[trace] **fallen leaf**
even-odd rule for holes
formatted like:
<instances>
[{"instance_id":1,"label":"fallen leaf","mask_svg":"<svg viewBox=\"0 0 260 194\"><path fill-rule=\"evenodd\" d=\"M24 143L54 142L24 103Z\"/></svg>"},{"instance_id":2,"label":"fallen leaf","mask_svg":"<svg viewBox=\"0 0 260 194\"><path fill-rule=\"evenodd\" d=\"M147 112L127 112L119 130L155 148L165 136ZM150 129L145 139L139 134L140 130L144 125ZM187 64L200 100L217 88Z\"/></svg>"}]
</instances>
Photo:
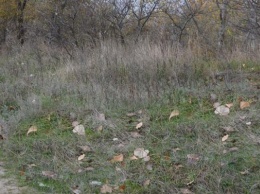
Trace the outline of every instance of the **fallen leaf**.
<instances>
[{"instance_id":1,"label":"fallen leaf","mask_svg":"<svg viewBox=\"0 0 260 194\"><path fill-rule=\"evenodd\" d=\"M217 98L217 95L213 93L212 94L211 92L210 97L211 102L216 102Z\"/></svg>"},{"instance_id":2,"label":"fallen leaf","mask_svg":"<svg viewBox=\"0 0 260 194\"><path fill-rule=\"evenodd\" d=\"M42 175L43 175L49 178L54 178L58 175L57 174L51 171L42 171Z\"/></svg>"},{"instance_id":3,"label":"fallen leaf","mask_svg":"<svg viewBox=\"0 0 260 194\"><path fill-rule=\"evenodd\" d=\"M138 113L138 114L142 114L143 112L143 110L139 110Z\"/></svg>"},{"instance_id":4,"label":"fallen leaf","mask_svg":"<svg viewBox=\"0 0 260 194\"><path fill-rule=\"evenodd\" d=\"M137 160L138 158L134 155L130 157L130 160Z\"/></svg>"},{"instance_id":5,"label":"fallen leaf","mask_svg":"<svg viewBox=\"0 0 260 194\"><path fill-rule=\"evenodd\" d=\"M143 123L141 122L136 125L136 129L140 129L143 125Z\"/></svg>"},{"instance_id":6,"label":"fallen leaf","mask_svg":"<svg viewBox=\"0 0 260 194\"><path fill-rule=\"evenodd\" d=\"M83 154L78 157L78 161L80 161L84 159L85 158L85 154Z\"/></svg>"},{"instance_id":7,"label":"fallen leaf","mask_svg":"<svg viewBox=\"0 0 260 194\"><path fill-rule=\"evenodd\" d=\"M92 167L88 167L84 169L87 171L93 171L95 169Z\"/></svg>"},{"instance_id":8,"label":"fallen leaf","mask_svg":"<svg viewBox=\"0 0 260 194\"><path fill-rule=\"evenodd\" d=\"M73 129L73 133L75 133L82 136L85 136L85 129L83 125L78 125Z\"/></svg>"},{"instance_id":9,"label":"fallen leaf","mask_svg":"<svg viewBox=\"0 0 260 194\"><path fill-rule=\"evenodd\" d=\"M246 122L246 126L247 124L248 126L252 124L251 122Z\"/></svg>"},{"instance_id":10,"label":"fallen leaf","mask_svg":"<svg viewBox=\"0 0 260 194\"><path fill-rule=\"evenodd\" d=\"M143 184L144 187L146 187L150 185L150 180L148 179L149 180L145 180Z\"/></svg>"},{"instance_id":11,"label":"fallen leaf","mask_svg":"<svg viewBox=\"0 0 260 194\"><path fill-rule=\"evenodd\" d=\"M190 182L186 184L188 186L192 184L193 182L194 184L194 180L190 181Z\"/></svg>"},{"instance_id":12,"label":"fallen leaf","mask_svg":"<svg viewBox=\"0 0 260 194\"><path fill-rule=\"evenodd\" d=\"M33 125L34 126L31 126L27 132L27 137L30 133L35 132L37 131L37 127Z\"/></svg>"},{"instance_id":13,"label":"fallen leaf","mask_svg":"<svg viewBox=\"0 0 260 194\"><path fill-rule=\"evenodd\" d=\"M148 155L149 151L150 150L144 150L144 148L138 148L134 150L134 155L138 157L139 158L144 158Z\"/></svg>"},{"instance_id":14,"label":"fallen leaf","mask_svg":"<svg viewBox=\"0 0 260 194\"><path fill-rule=\"evenodd\" d=\"M184 167L183 165L179 164L174 166L176 170L177 170Z\"/></svg>"},{"instance_id":15,"label":"fallen leaf","mask_svg":"<svg viewBox=\"0 0 260 194\"><path fill-rule=\"evenodd\" d=\"M119 186L119 190L122 192L126 189L126 185L124 184Z\"/></svg>"},{"instance_id":16,"label":"fallen leaf","mask_svg":"<svg viewBox=\"0 0 260 194\"><path fill-rule=\"evenodd\" d=\"M245 101L241 101L240 104L240 109L244 109L250 107L250 103Z\"/></svg>"},{"instance_id":17,"label":"fallen leaf","mask_svg":"<svg viewBox=\"0 0 260 194\"><path fill-rule=\"evenodd\" d=\"M103 126L101 125L97 127L96 130L97 132L101 132L103 130Z\"/></svg>"},{"instance_id":18,"label":"fallen leaf","mask_svg":"<svg viewBox=\"0 0 260 194\"><path fill-rule=\"evenodd\" d=\"M233 103L232 103L225 104L226 107L231 108L233 105Z\"/></svg>"},{"instance_id":19,"label":"fallen leaf","mask_svg":"<svg viewBox=\"0 0 260 194\"><path fill-rule=\"evenodd\" d=\"M106 184L102 186L100 190L101 193L112 193L112 187L111 187Z\"/></svg>"},{"instance_id":20,"label":"fallen leaf","mask_svg":"<svg viewBox=\"0 0 260 194\"><path fill-rule=\"evenodd\" d=\"M147 156L143 158L143 161L147 162L150 161L150 156Z\"/></svg>"},{"instance_id":21,"label":"fallen leaf","mask_svg":"<svg viewBox=\"0 0 260 194\"><path fill-rule=\"evenodd\" d=\"M79 146L77 147L81 148L82 151L86 152L90 152L91 150L91 148L90 147L86 145L87 146Z\"/></svg>"},{"instance_id":22,"label":"fallen leaf","mask_svg":"<svg viewBox=\"0 0 260 194\"><path fill-rule=\"evenodd\" d=\"M189 154L187 155L188 161L188 163L191 164L195 164L200 160L200 156L196 154Z\"/></svg>"},{"instance_id":23,"label":"fallen leaf","mask_svg":"<svg viewBox=\"0 0 260 194\"><path fill-rule=\"evenodd\" d=\"M78 189L72 189L73 194L81 194L81 191Z\"/></svg>"},{"instance_id":24,"label":"fallen leaf","mask_svg":"<svg viewBox=\"0 0 260 194\"><path fill-rule=\"evenodd\" d=\"M194 193L189 190L190 189L184 188L183 188L179 190L182 192L180 193L185 194L192 194Z\"/></svg>"},{"instance_id":25,"label":"fallen leaf","mask_svg":"<svg viewBox=\"0 0 260 194\"><path fill-rule=\"evenodd\" d=\"M71 190L73 193L74 194L80 194L82 192L79 190L79 186L75 186L71 188Z\"/></svg>"},{"instance_id":26,"label":"fallen leaf","mask_svg":"<svg viewBox=\"0 0 260 194\"><path fill-rule=\"evenodd\" d=\"M223 127L223 129L227 132L234 132L235 130L230 126L226 126L228 127Z\"/></svg>"},{"instance_id":27,"label":"fallen leaf","mask_svg":"<svg viewBox=\"0 0 260 194\"><path fill-rule=\"evenodd\" d=\"M216 108L220 106L221 104L219 102L215 102L213 105L214 108Z\"/></svg>"},{"instance_id":28,"label":"fallen leaf","mask_svg":"<svg viewBox=\"0 0 260 194\"><path fill-rule=\"evenodd\" d=\"M230 152L234 152L239 150L238 147L233 147L229 149Z\"/></svg>"},{"instance_id":29,"label":"fallen leaf","mask_svg":"<svg viewBox=\"0 0 260 194\"><path fill-rule=\"evenodd\" d=\"M222 142L226 141L228 139L229 135L228 134L222 137Z\"/></svg>"},{"instance_id":30,"label":"fallen leaf","mask_svg":"<svg viewBox=\"0 0 260 194\"><path fill-rule=\"evenodd\" d=\"M239 117L241 121L242 120L243 120L247 118L247 116L243 115L245 116L241 116Z\"/></svg>"},{"instance_id":31,"label":"fallen leaf","mask_svg":"<svg viewBox=\"0 0 260 194\"><path fill-rule=\"evenodd\" d=\"M229 108L222 105L218 107L217 107L214 113L217 114L222 115L220 116L225 116L229 114L230 113L230 109Z\"/></svg>"},{"instance_id":32,"label":"fallen leaf","mask_svg":"<svg viewBox=\"0 0 260 194\"><path fill-rule=\"evenodd\" d=\"M240 174L245 175L249 174L249 171L247 170L243 171L241 171Z\"/></svg>"},{"instance_id":33,"label":"fallen leaf","mask_svg":"<svg viewBox=\"0 0 260 194\"><path fill-rule=\"evenodd\" d=\"M182 149L178 148L174 148L173 151L174 152L180 151Z\"/></svg>"},{"instance_id":34,"label":"fallen leaf","mask_svg":"<svg viewBox=\"0 0 260 194\"><path fill-rule=\"evenodd\" d=\"M73 127L75 127L79 125L79 122L77 121L73 121L72 124Z\"/></svg>"},{"instance_id":35,"label":"fallen leaf","mask_svg":"<svg viewBox=\"0 0 260 194\"><path fill-rule=\"evenodd\" d=\"M169 120L173 117L179 116L179 111L177 110L173 110L175 111L172 111L169 117Z\"/></svg>"},{"instance_id":36,"label":"fallen leaf","mask_svg":"<svg viewBox=\"0 0 260 194\"><path fill-rule=\"evenodd\" d=\"M128 113L126 114L128 117L132 117L136 115L136 113Z\"/></svg>"},{"instance_id":37,"label":"fallen leaf","mask_svg":"<svg viewBox=\"0 0 260 194\"><path fill-rule=\"evenodd\" d=\"M153 168L152 164L148 164L146 167L147 170L152 171L153 169Z\"/></svg>"},{"instance_id":38,"label":"fallen leaf","mask_svg":"<svg viewBox=\"0 0 260 194\"><path fill-rule=\"evenodd\" d=\"M95 186L99 186L103 184L99 181L92 181L91 180L90 185Z\"/></svg>"},{"instance_id":39,"label":"fallen leaf","mask_svg":"<svg viewBox=\"0 0 260 194\"><path fill-rule=\"evenodd\" d=\"M106 121L105 114L101 113L98 113L96 116L97 120L102 122L105 121Z\"/></svg>"},{"instance_id":40,"label":"fallen leaf","mask_svg":"<svg viewBox=\"0 0 260 194\"><path fill-rule=\"evenodd\" d=\"M36 167L36 165L34 164L29 164L28 166L29 168Z\"/></svg>"},{"instance_id":41,"label":"fallen leaf","mask_svg":"<svg viewBox=\"0 0 260 194\"><path fill-rule=\"evenodd\" d=\"M113 163L118 162L122 162L124 158L123 154L119 154L119 155L114 156L112 160L110 161Z\"/></svg>"},{"instance_id":42,"label":"fallen leaf","mask_svg":"<svg viewBox=\"0 0 260 194\"><path fill-rule=\"evenodd\" d=\"M143 136L139 134L141 133L136 132L132 132L130 133L133 138L138 138Z\"/></svg>"}]
</instances>

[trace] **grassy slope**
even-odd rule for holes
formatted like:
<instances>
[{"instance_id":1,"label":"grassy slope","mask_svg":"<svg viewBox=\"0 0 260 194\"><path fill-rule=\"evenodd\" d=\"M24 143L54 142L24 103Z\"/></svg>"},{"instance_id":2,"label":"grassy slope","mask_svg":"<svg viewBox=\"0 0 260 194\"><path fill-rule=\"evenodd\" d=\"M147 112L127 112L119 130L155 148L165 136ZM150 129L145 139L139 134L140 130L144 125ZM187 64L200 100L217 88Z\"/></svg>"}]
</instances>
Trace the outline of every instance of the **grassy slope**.
<instances>
[{"instance_id":1,"label":"grassy slope","mask_svg":"<svg viewBox=\"0 0 260 194\"><path fill-rule=\"evenodd\" d=\"M259 66L253 63L241 71L237 81L229 82L218 80L215 86L209 89L199 85L192 87L178 87L172 90L166 90L163 95L146 103L134 101L125 105L113 103L97 109L106 115L106 120L100 119L98 110L89 109L85 105L87 101L83 94L75 95L76 91L64 90L61 84L60 94L52 93L52 98L46 93L33 86L26 88L26 99L23 95L24 91L16 87L14 94L22 95L14 98L6 92L1 103L1 117L9 121L13 128L8 139L1 142L2 151L1 158L5 160L10 173L16 175L22 185L29 185L37 188L39 192L54 193L71 193L71 190L79 190L83 193L100 193L101 186L106 184L113 188L113 193L239 193L260 193L260 153L259 149L260 141L260 127L259 80ZM215 115L213 107L209 97L210 93L215 93L222 104L229 103L235 103L228 116ZM136 148L144 148L149 150L150 161L145 162L141 159L137 160L129 160ZM86 136L82 137L73 133L71 124L74 119L78 121L85 126ZM2 76L1 87L15 82L14 78ZM252 102L250 107L242 110L238 107L241 99ZM124 154L124 161L112 163L110 159L119 154ZM169 116L172 110L179 110L180 115L169 120ZM26 134L31 125L37 126L38 132ZM53 177L47 177L42 174L43 170L55 173ZM91 148L90 152L83 151L79 146L87 146ZM134 138L131 132L137 132L142 136ZM142 121L144 125L138 130L135 126ZM230 135L224 143L221 140L224 135ZM70 112L76 113L76 119L71 118ZM79 162L78 157L83 154L87 155ZM100 182L102 185L90 185L94 181ZM103 129L100 133L96 129L102 124ZM131 118L126 114L130 112L136 113ZM226 131L224 127L230 127L233 131ZM150 179L150 184L146 187L144 183ZM32 99L36 101L33 106L29 103ZM227 87L233 89L227 91ZM31 97L32 92L35 96Z\"/></svg>"}]
</instances>

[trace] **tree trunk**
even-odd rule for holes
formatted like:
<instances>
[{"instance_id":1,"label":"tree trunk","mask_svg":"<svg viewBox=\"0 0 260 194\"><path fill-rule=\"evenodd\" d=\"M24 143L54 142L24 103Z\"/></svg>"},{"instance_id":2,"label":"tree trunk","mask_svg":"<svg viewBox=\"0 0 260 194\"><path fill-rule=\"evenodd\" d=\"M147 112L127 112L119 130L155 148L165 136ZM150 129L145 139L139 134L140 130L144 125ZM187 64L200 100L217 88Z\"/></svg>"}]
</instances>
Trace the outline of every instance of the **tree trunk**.
<instances>
[{"instance_id":1,"label":"tree trunk","mask_svg":"<svg viewBox=\"0 0 260 194\"><path fill-rule=\"evenodd\" d=\"M24 25L24 12L27 2L27 0L16 0L17 4L17 30L18 30L17 34L17 38L22 46L24 43L25 28Z\"/></svg>"},{"instance_id":2,"label":"tree trunk","mask_svg":"<svg viewBox=\"0 0 260 194\"><path fill-rule=\"evenodd\" d=\"M219 52L223 51L224 47L225 34L227 23L227 15L228 11L227 13L228 0L222 0L222 2L220 2L217 0L217 4L220 10L220 23L221 21L218 35L218 42L217 44L218 48L218 52Z\"/></svg>"}]
</instances>

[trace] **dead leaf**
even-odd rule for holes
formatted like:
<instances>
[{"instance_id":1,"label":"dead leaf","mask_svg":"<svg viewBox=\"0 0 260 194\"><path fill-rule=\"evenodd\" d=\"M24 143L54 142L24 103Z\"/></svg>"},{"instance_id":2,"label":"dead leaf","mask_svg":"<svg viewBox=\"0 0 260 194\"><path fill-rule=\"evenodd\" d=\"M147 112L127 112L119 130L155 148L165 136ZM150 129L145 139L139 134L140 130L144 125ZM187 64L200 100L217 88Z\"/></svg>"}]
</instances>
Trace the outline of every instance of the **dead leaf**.
<instances>
[{"instance_id":1,"label":"dead leaf","mask_svg":"<svg viewBox=\"0 0 260 194\"><path fill-rule=\"evenodd\" d=\"M103 193L112 193L112 187L110 187L110 186L106 184L102 186L100 192Z\"/></svg>"},{"instance_id":2,"label":"dead leaf","mask_svg":"<svg viewBox=\"0 0 260 194\"><path fill-rule=\"evenodd\" d=\"M78 189L72 189L73 194L81 194L81 191Z\"/></svg>"},{"instance_id":3,"label":"dead leaf","mask_svg":"<svg viewBox=\"0 0 260 194\"><path fill-rule=\"evenodd\" d=\"M221 104L219 102L215 102L213 105L214 108L216 108L220 106Z\"/></svg>"},{"instance_id":4,"label":"dead leaf","mask_svg":"<svg viewBox=\"0 0 260 194\"><path fill-rule=\"evenodd\" d=\"M246 122L246 126L247 124L248 126L252 124L251 122Z\"/></svg>"},{"instance_id":5,"label":"dead leaf","mask_svg":"<svg viewBox=\"0 0 260 194\"><path fill-rule=\"evenodd\" d=\"M245 175L249 174L249 171L247 170L243 171L241 171L240 174Z\"/></svg>"},{"instance_id":6,"label":"dead leaf","mask_svg":"<svg viewBox=\"0 0 260 194\"><path fill-rule=\"evenodd\" d=\"M73 121L72 124L73 127L75 127L79 125L79 122L77 121Z\"/></svg>"},{"instance_id":7,"label":"dead leaf","mask_svg":"<svg viewBox=\"0 0 260 194\"><path fill-rule=\"evenodd\" d=\"M136 148L134 151L134 155L138 157L139 158L146 158L144 157L148 156L149 150L144 150L144 148Z\"/></svg>"},{"instance_id":8,"label":"dead leaf","mask_svg":"<svg viewBox=\"0 0 260 194\"><path fill-rule=\"evenodd\" d=\"M230 109L229 108L222 105L218 107L217 107L214 113L217 114L222 115L220 116L225 116L229 114L230 113Z\"/></svg>"},{"instance_id":9,"label":"dead leaf","mask_svg":"<svg viewBox=\"0 0 260 194\"><path fill-rule=\"evenodd\" d=\"M226 126L228 127L223 127L223 129L227 132L234 132L235 130L230 126Z\"/></svg>"},{"instance_id":10,"label":"dead leaf","mask_svg":"<svg viewBox=\"0 0 260 194\"><path fill-rule=\"evenodd\" d=\"M193 182L194 184L194 180L190 181L190 182L186 184L188 186L192 184Z\"/></svg>"},{"instance_id":11,"label":"dead leaf","mask_svg":"<svg viewBox=\"0 0 260 194\"><path fill-rule=\"evenodd\" d=\"M79 186L75 186L71 188L71 190L73 193L74 194L81 194L81 191L79 190Z\"/></svg>"},{"instance_id":12,"label":"dead leaf","mask_svg":"<svg viewBox=\"0 0 260 194\"><path fill-rule=\"evenodd\" d=\"M139 110L138 113L138 114L142 114L143 112L143 110Z\"/></svg>"},{"instance_id":13,"label":"dead leaf","mask_svg":"<svg viewBox=\"0 0 260 194\"><path fill-rule=\"evenodd\" d=\"M179 190L182 192L180 193L185 194L192 194L194 193L189 190L190 189L184 188L183 188Z\"/></svg>"},{"instance_id":14,"label":"dead leaf","mask_svg":"<svg viewBox=\"0 0 260 194\"><path fill-rule=\"evenodd\" d=\"M51 171L42 171L42 175L43 175L49 178L54 178L58 175L57 174Z\"/></svg>"},{"instance_id":15,"label":"dead leaf","mask_svg":"<svg viewBox=\"0 0 260 194\"><path fill-rule=\"evenodd\" d=\"M82 136L85 136L85 129L83 125L78 125L73 129L73 133L75 133Z\"/></svg>"},{"instance_id":16,"label":"dead leaf","mask_svg":"<svg viewBox=\"0 0 260 194\"><path fill-rule=\"evenodd\" d=\"M136 115L136 113L128 113L126 114L128 117L132 117Z\"/></svg>"},{"instance_id":17,"label":"dead leaf","mask_svg":"<svg viewBox=\"0 0 260 194\"><path fill-rule=\"evenodd\" d=\"M244 109L250 107L250 103L245 101L241 101L240 104L240 109Z\"/></svg>"},{"instance_id":18,"label":"dead leaf","mask_svg":"<svg viewBox=\"0 0 260 194\"><path fill-rule=\"evenodd\" d=\"M102 113L98 113L96 116L96 118L97 120L102 122L105 121L106 121L105 114Z\"/></svg>"},{"instance_id":19,"label":"dead leaf","mask_svg":"<svg viewBox=\"0 0 260 194\"><path fill-rule=\"evenodd\" d=\"M111 163L120 162L122 162L124 158L123 154L119 154L119 155L114 156L112 160L111 159Z\"/></svg>"},{"instance_id":20,"label":"dead leaf","mask_svg":"<svg viewBox=\"0 0 260 194\"><path fill-rule=\"evenodd\" d=\"M95 169L92 167L88 167L84 169L87 171L93 171Z\"/></svg>"},{"instance_id":21,"label":"dead leaf","mask_svg":"<svg viewBox=\"0 0 260 194\"><path fill-rule=\"evenodd\" d=\"M200 160L200 156L196 154L189 154L187 155L188 161L188 163L191 164L195 164Z\"/></svg>"},{"instance_id":22,"label":"dead leaf","mask_svg":"<svg viewBox=\"0 0 260 194\"><path fill-rule=\"evenodd\" d=\"M139 134L141 133L136 132L132 132L130 133L133 138L138 138L143 136Z\"/></svg>"},{"instance_id":23,"label":"dead leaf","mask_svg":"<svg viewBox=\"0 0 260 194\"><path fill-rule=\"evenodd\" d=\"M90 152L91 150L91 148L90 147L86 145L87 146L79 146L77 147L81 148L82 151L86 152Z\"/></svg>"},{"instance_id":24,"label":"dead leaf","mask_svg":"<svg viewBox=\"0 0 260 194\"><path fill-rule=\"evenodd\" d=\"M174 152L180 151L182 149L178 148L174 148L173 151Z\"/></svg>"},{"instance_id":25,"label":"dead leaf","mask_svg":"<svg viewBox=\"0 0 260 194\"><path fill-rule=\"evenodd\" d=\"M184 167L183 165L179 164L174 166L176 170L177 170Z\"/></svg>"},{"instance_id":26,"label":"dead leaf","mask_svg":"<svg viewBox=\"0 0 260 194\"><path fill-rule=\"evenodd\" d=\"M210 97L211 102L216 102L217 100L217 95L213 93L212 94L211 92Z\"/></svg>"},{"instance_id":27,"label":"dead leaf","mask_svg":"<svg viewBox=\"0 0 260 194\"><path fill-rule=\"evenodd\" d=\"M228 139L229 135L228 134L222 137L222 142L226 141Z\"/></svg>"},{"instance_id":28,"label":"dead leaf","mask_svg":"<svg viewBox=\"0 0 260 194\"><path fill-rule=\"evenodd\" d=\"M137 160L138 158L134 155L130 157L130 160Z\"/></svg>"},{"instance_id":29,"label":"dead leaf","mask_svg":"<svg viewBox=\"0 0 260 194\"><path fill-rule=\"evenodd\" d=\"M36 167L36 165L34 164L29 164L28 166L29 168Z\"/></svg>"},{"instance_id":30,"label":"dead leaf","mask_svg":"<svg viewBox=\"0 0 260 194\"><path fill-rule=\"evenodd\" d=\"M99 186L103 184L99 181L92 181L91 180L90 185L95 186Z\"/></svg>"},{"instance_id":31,"label":"dead leaf","mask_svg":"<svg viewBox=\"0 0 260 194\"><path fill-rule=\"evenodd\" d=\"M146 187L150 185L150 180L148 179L149 180L145 180L143 184L144 187Z\"/></svg>"},{"instance_id":32,"label":"dead leaf","mask_svg":"<svg viewBox=\"0 0 260 194\"><path fill-rule=\"evenodd\" d=\"M80 161L84 159L85 158L85 154L83 154L78 157L78 161Z\"/></svg>"},{"instance_id":33,"label":"dead leaf","mask_svg":"<svg viewBox=\"0 0 260 194\"><path fill-rule=\"evenodd\" d=\"M97 132L101 132L103 130L103 126L101 125L97 127L96 130Z\"/></svg>"},{"instance_id":34,"label":"dead leaf","mask_svg":"<svg viewBox=\"0 0 260 194\"><path fill-rule=\"evenodd\" d=\"M239 148L237 147L233 147L229 149L230 152L234 152L239 150Z\"/></svg>"},{"instance_id":35,"label":"dead leaf","mask_svg":"<svg viewBox=\"0 0 260 194\"><path fill-rule=\"evenodd\" d=\"M27 137L30 133L35 132L37 131L37 127L33 125L34 126L31 126L27 132Z\"/></svg>"},{"instance_id":36,"label":"dead leaf","mask_svg":"<svg viewBox=\"0 0 260 194\"><path fill-rule=\"evenodd\" d=\"M147 156L143 158L143 161L147 162L150 161L150 156Z\"/></svg>"},{"instance_id":37,"label":"dead leaf","mask_svg":"<svg viewBox=\"0 0 260 194\"><path fill-rule=\"evenodd\" d=\"M169 117L169 120L173 117L179 116L179 111L177 110L173 110L175 111L172 111Z\"/></svg>"},{"instance_id":38,"label":"dead leaf","mask_svg":"<svg viewBox=\"0 0 260 194\"><path fill-rule=\"evenodd\" d=\"M136 125L136 129L140 129L143 125L143 123L141 122Z\"/></svg>"},{"instance_id":39,"label":"dead leaf","mask_svg":"<svg viewBox=\"0 0 260 194\"><path fill-rule=\"evenodd\" d=\"M120 184L119 189L122 193L126 188L126 185L124 184L125 185L121 185Z\"/></svg>"},{"instance_id":40,"label":"dead leaf","mask_svg":"<svg viewBox=\"0 0 260 194\"><path fill-rule=\"evenodd\" d=\"M152 171L153 169L153 168L152 164L148 164L146 167L147 170Z\"/></svg>"},{"instance_id":41,"label":"dead leaf","mask_svg":"<svg viewBox=\"0 0 260 194\"><path fill-rule=\"evenodd\" d=\"M233 105L233 103L232 103L225 104L226 107L231 108Z\"/></svg>"}]
</instances>

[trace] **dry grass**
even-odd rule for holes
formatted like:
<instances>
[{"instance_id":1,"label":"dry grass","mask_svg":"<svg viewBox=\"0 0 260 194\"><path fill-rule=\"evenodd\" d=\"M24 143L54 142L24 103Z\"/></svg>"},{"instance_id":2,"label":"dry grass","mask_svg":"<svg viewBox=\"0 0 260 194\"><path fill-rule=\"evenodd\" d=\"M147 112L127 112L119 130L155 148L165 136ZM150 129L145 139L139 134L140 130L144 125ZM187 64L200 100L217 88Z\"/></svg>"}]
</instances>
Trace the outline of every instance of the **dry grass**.
<instances>
[{"instance_id":1,"label":"dry grass","mask_svg":"<svg viewBox=\"0 0 260 194\"><path fill-rule=\"evenodd\" d=\"M112 41L107 41L94 48L85 48L84 51L74 50L74 59L69 58L65 51L40 45L36 47L28 46L14 54L3 56L0 62L0 90L1 132L7 139L2 141L3 155L13 173L18 174L24 184L30 184L47 193L69 193L72 187L77 187L84 193L99 193L100 186L89 186L90 181L98 181L103 184L107 183L114 187L123 185L124 193L181 193L185 188L197 193L258 193L259 185L259 152L257 148L259 135L259 73L258 56L237 50L221 58L207 56L207 52L198 52L178 46L154 44L147 41L122 46ZM235 106L229 117L219 117L215 115L209 97L209 93L216 93L220 102L225 103L233 102ZM148 163L140 160L131 162L129 158L136 147L143 147L150 150L151 159ZM86 128L86 137L79 137L71 132L72 128L71 123L74 119L80 121ZM82 162L77 161L77 157L83 153L79 146L88 145L92 150ZM238 102L240 98L253 101L252 106L246 110L240 110ZM226 126L232 126L235 130L226 143L221 142L221 138L228 133L222 129ZM131 132L136 131L135 126L141 120L145 126L138 131L142 136L138 138L131 137ZM113 164L110 161L113 156L121 153L125 155L125 162ZM182 113L179 117L168 121L169 113L176 108ZM41 171L52 171L58 174L56 178L50 179L43 176ZM38 133L26 136L26 132L31 125L37 125ZM199 162L187 161L187 154L198 154ZM106 121L98 120L98 112L105 113ZM126 112L136 112L135 117L127 117ZM152 183L147 187L143 186L144 181L149 179ZM101 125L105 128L100 132L94 130ZM229 151L236 146L238 151ZM249 174L241 175L247 169ZM251 120L252 125L246 125ZM112 139L118 137L118 142ZM36 163L36 168L30 165ZM182 149L176 152L176 148ZM240 119L245 116L246 120ZM142 109L142 113L137 112Z\"/></svg>"}]
</instances>

